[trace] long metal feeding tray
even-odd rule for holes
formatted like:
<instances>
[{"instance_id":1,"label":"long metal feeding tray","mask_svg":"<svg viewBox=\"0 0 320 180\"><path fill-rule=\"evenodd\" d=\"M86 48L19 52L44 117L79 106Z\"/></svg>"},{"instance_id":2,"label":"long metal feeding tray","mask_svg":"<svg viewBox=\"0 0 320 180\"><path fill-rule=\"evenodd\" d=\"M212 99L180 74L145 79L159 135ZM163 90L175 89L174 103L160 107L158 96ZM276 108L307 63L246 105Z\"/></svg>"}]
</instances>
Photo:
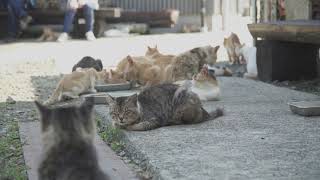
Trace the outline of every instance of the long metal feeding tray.
<instances>
[{"instance_id":1,"label":"long metal feeding tray","mask_svg":"<svg viewBox=\"0 0 320 180\"><path fill-rule=\"evenodd\" d=\"M104 92L117 91L126 90L130 90L132 86L131 83L122 83L120 84L100 84L95 86L95 89L99 92Z\"/></svg>"},{"instance_id":2,"label":"long metal feeding tray","mask_svg":"<svg viewBox=\"0 0 320 180\"><path fill-rule=\"evenodd\" d=\"M320 116L320 101L301 101L299 102L289 102L288 104L290 107L291 111L299 115L304 116Z\"/></svg>"}]
</instances>

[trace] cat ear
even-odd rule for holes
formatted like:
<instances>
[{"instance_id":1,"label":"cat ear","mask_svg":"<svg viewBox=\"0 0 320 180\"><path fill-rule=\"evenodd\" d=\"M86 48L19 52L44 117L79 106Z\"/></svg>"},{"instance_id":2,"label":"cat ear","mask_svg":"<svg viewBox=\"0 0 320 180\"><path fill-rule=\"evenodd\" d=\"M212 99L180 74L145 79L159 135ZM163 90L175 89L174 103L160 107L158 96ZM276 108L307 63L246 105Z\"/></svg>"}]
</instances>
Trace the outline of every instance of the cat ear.
<instances>
[{"instance_id":1,"label":"cat ear","mask_svg":"<svg viewBox=\"0 0 320 180\"><path fill-rule=\"evenodd\" d=\"M89 97L85 98L85 101L81 104L80 108L81 112L91 113L95 104L95 102L94 97Z\"/></svg>"},{"instance_id":2,"label":"cat ear","mask_svg":"<svg viewBox=\"0 0 320 180\"><path fill-rule=\"evenodd\" d=\"M108 94L106 94L106 100L109 106L110 105L114 105L115 103L115 98L114 98Z\"/></svg>"},{"instance_id":3,"label":"cat ear","mask_svg":"<svg viewBox=\"0 0 320 180\"><path fill-rule=\"evenodd\" d=\"M149 46L147 46L148 50L151 51L153 49Z\"/></svg>"},{"instance_id":4,"label":"cat ear","mask_svg":"<svg viewBox=\"0 0 320 180\"><path fill-rule=\"evenodd\" d=\"M158 49L157 46L158 45L155 45L155 49Z\"/></svg>"},{"instance_id":5,"label":"cat ear","mask_svg":"<svg viewBox=\"0 0 320 180\"><path fill-rule=\"evenodd\" d=\"M216 54L219 49L221 47L218 45L219 46L214 47L214 51Z\"/></svg>"},{"instance_id":6,"label":"cat ear","mask_svg":"<svg viewBox=\"0 0 320 180\"><path fill-rule=\"evenodd\" d=\"M133 58L129 55L128 54L127 59L130 65L133 65L134 63Z\"/></svg>"},{"instance_id":7,"label":"cat ear","mask_svg":"<svg viewBox=\"0 0 320 180\"><path fill-rule=\"evenodd\" d=\"M132 94L134 95L129 96L126 101L128 103L134 103L132 104L136 105L138 95L136 94Z\"/></svg>"},{"instance_id":8,"label":"cat ear","mask_svg":"<svg viewBox=\"0 0 320 180\"><path fill-rule=\"evenodd\" d=\"M42 130L43 131L47 128L50 123L49 117L51 112L49 108L41 104L40 102L36 101L34 102L38 110L39 111L41 124Z\"/></svg>"}]
</instances>

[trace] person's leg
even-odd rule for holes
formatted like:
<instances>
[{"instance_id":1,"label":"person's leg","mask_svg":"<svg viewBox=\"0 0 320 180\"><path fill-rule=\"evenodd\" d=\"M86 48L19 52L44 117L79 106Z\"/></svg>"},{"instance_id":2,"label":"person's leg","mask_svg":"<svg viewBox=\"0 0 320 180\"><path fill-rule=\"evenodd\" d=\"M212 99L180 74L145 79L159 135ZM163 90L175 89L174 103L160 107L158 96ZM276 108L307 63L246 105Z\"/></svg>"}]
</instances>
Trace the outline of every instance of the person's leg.
<instances>
[{"instance_id":1,"label":"person's leg","mask_svg":"<svg viewBox=\"0 0 320 180\"><path fill-rule=\"evenodd\" d=\"M8 7L9 5L12 9L17 18L21 18L27 16L27 14L24 8L24 4L23 0L9 0L8 3Z\"/></svg>"},{"instance_id":2,"label":"person's leg","mask_svg":"<svg viewBox=\"0 0 320 180\"><path fill-rule=\"evenodd\" d=\"M71 31L72 26L75 14L76 14L76 10L72 9L70 9L66 11L64 19L64 23L63 32L68 33Z\"/></svg>"},{"instance_id":3,"label":"person's leg","mask_svg":"<svg viewBox=\"0 0 320 180\"><path fill-rule=\"evenodd\" d=\"M94 21L94 9L88 6L89 5L84 5L83 7L84 17L85 15L86 28L86 32L93 31Z\"/></svg>"},{"instance_id":4,"label":"person's leg","mask_svg":"<svg viewBox=\"0 0 320 180\"><path fill-rule=\"evenodd\" d=\"M17 36L19 28L18 27L18 23L17 19L18 20L15 13L13 7L8 4L7 8L8 10L8 34L9 38L15 38Z\"/></svg>"}]
</instances>

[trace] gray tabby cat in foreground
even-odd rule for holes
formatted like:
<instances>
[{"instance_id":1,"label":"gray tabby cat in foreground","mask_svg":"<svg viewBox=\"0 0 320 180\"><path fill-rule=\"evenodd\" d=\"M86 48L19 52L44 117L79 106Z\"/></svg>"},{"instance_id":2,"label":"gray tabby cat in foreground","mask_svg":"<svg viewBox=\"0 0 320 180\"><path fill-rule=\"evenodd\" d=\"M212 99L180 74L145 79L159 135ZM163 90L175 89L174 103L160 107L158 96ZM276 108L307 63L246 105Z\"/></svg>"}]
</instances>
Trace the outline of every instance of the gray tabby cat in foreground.
<instances>
[{"instance_id":1,"label":"gray tabby cat in foreground","mask_svg":"<svg viewBox=\"0 0 320 180\"><path fill-rule=\"evenodd\" d=\"M114 98L110 96L107 97L107 101L110 106L110 112L113 121L113 125L120 128L135 131L142 131L155 129L164 126L186 124L193 124L211 120L223 115L223 111L220 107L209 113L204 109L198 96L186 87L173 84L161 84L145 88L138 96L137 94L127 97L122 97Z\"/></svg>"},{"instance_id":2,"label":"gray tabby cat in foreground","mask_svg":"<svg viewBox=\"0 0 320 180\"><path fill-rule=\"evenodd\" d=\"M52 107L50 108L43 105L38 102L35 102L40 114L43 148L43 157L38 169L38 174L39 180L105 180L109 179L108 176L103 173L98 164L97 154L93 143L96 131L95 130L95 121L93 117L93 108L94 104L93 100L88 100L78 106L73 105L68 107Z\"/></svg>"}]
</instances>

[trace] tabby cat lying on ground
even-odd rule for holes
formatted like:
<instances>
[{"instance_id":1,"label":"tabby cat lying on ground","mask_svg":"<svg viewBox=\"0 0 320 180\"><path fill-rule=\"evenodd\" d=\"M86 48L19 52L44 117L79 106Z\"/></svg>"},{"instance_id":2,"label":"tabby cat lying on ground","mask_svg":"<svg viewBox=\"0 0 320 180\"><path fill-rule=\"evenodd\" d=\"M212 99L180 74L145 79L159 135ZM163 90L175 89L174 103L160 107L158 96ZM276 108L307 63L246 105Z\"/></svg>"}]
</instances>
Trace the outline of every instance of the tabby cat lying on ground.
<instances>
[{"instance_id":1,"label":"tabby cat lying on ground","mask_svg":"<svg viewBox=\"0 0 320 180\"><path fill-rule=\"evenodd\" d=\"M93 68L97 71L102 71L103 67L102 61L99 59L97 59L97 60L92 57L88 56L86 56L82 58L78 63L73 66L72 71L72 72L77 70L77 68Z\"/></svg>"},{"instance_id":2,"label":"tabby cat lying on ground","mask_svg":"<svg viewBox=\"0 0 320 180\"><path fill-rule=\"evenodd\" d=\"M93 100L87 100L80 106L61 107L49 108L37 102L35 103L39 111L40 115L41 128L43 147L43 156L38 169L38 176L40 180L106 180L111 178L104 174L98 164L97 154L94 145L94 138L96 133L95 128L95 120L93 117L93 108L94 104Z\"/></svg>"},{"instance_id":3,"label":"tabby cat lying on ground","mask_svg":"<svg viewBox=\"0 0 320 180\"><path fill-rule=\"evenodd\" d=\"M164 126L184 124L191 124L203 122L209 120L211 120L223 115L223 110L219 108L209 113L204 109L198 96L189 90L186 87L173 84L161 84L145 88L138 94L127 97L122 97L114 98L110 96L107 96L107 101L110 107L110 113L114 126L124 129L135 131L142 131L155 129Z\"/></svg>"},{"instance_id":4,"label":"tabby cat lying on ground","mask_svg":"<svg viewBox=\"0 0 320 180\"><path fill-rule=\"evenodd\" d=\"M93 93L97 92L95 89L95 84L96 80L103 80L107 78L108 74L105 70L100 72L98 72L93 68L88 68L90 69L85 69L81 71L75 71L70 74L68 74L64 75L62 79L61 79L51 97L44 103L47 104L52 104L63 100L66 98L78 98L80 94L88 92Z\"/></svg>"},{"instance_id":5,"label":"tabby cat lying on ground","mask_svg":"<svg viewBox=\"0 0 320 180\"><path fill-rule=\"evenodd\" d=\"M203 47L198 47L183 53L177 56L173 59L171 64L168 67L165 73L167 75L166 80L169 82L173 82L183 80L187 80L187 79L191 80L193 76L199 72L205 63L206 64L212 65L216 62L217 58L217 52L219 48L219 46L214 47L210 46L207 46Z\"/></svg>"},{"instance_id":6,"label":"tabby cat lying on ground","mask_svg":"<svg viewBox=\"0 0 320 180\"><path fill-rule=\"evenodd\" d=\"M198 74L193 77L193 80L188 80L177 82L175 83L180 84L190 88L191 91L198 95L201 101L211 101L218 100L220 96L220 89L217 81L215 75L215 71L211 69L210 68L209 70L207 65L205 65Z\"/></svg>"}]
</instances>

